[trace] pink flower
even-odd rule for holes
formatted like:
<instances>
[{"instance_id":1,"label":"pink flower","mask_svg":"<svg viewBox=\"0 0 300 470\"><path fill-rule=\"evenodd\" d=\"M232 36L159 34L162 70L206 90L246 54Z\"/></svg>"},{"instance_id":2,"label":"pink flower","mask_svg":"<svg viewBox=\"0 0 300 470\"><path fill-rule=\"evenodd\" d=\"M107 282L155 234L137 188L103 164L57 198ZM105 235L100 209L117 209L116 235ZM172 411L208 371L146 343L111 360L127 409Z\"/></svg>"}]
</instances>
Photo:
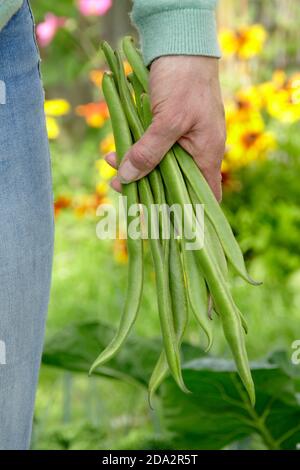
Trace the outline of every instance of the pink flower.
<instances>
[{"instance_id":1,"label":"pink flower","mask_svg":"<svg viewBox=\"0 0 300 470\"><path fill-rule=\"evenodd\" d=\"M62 17L58 17L52 13L47 13L45 16L45 20L37 25L36 29L36 33L38 42L41 47L45 47L49 45L53 39L58 29L64 26L66 22L66 18Z\"/></svg>"},{"instance_id":2,"label":"pink flower","mask_svg":"<svg viewBox=\"0 0 300 470\"><path fill-rule=\"evenodd\" d=\"M105 15L112 6L112 0L78 0L78 6L80 13L84 16L100 16Z\"/></svg>"}]
</instances>

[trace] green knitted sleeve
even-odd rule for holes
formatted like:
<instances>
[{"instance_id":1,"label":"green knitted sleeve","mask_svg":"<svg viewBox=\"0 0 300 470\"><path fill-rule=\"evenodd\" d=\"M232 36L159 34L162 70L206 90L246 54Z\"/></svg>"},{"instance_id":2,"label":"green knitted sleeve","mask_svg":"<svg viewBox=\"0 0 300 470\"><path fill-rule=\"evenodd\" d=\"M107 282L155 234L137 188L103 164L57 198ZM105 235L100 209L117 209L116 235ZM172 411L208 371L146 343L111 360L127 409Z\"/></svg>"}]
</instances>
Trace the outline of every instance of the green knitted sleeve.
<instances>
[{"instance_id":1,"label":"green knitted sleeve","mask_svg":"<svg viewBox=\"0 0 300 470\"><path fill-rule=\"evenodd\" d=\"M133 22L139 31L144 59L147 65L151 63L155 58L166 55L200 55L216 57L220 57L220 52L217 39L215 16L216 0L134 0L134 4L131 16Z\"/></svg>"}]
</instances>

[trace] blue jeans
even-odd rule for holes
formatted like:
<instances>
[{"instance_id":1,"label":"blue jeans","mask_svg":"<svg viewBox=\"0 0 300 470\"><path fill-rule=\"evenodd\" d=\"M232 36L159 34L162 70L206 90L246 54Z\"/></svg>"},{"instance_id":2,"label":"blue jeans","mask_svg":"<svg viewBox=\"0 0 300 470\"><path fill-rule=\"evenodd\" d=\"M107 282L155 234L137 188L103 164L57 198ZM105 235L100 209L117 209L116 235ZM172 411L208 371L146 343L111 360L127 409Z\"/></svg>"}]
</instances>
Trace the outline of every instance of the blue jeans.
<instances>
[{"instance_id":1,"label":"blue jeans","mask_svg":"<svg viewBox=\"0 0 300 470\"><path fill-rule=\"evenodd\" d=\"M35 395L42 350L46 315L49 295L53 246L53 208L49 152L43 107L44 95L39 72L39 53L35 42L33 20L27 0L0 33L0 211L0 449L27 449L30 444Z\"/></svg>"}]
</instances>

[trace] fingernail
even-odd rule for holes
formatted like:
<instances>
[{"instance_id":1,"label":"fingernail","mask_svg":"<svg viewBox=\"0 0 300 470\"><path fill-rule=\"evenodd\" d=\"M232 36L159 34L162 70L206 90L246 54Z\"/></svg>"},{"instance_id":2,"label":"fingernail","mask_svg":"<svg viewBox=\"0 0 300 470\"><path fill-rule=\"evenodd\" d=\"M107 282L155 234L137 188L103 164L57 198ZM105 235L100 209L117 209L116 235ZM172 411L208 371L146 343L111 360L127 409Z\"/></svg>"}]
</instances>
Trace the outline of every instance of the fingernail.
<instances>
[{"instance_id":1,"label":"fingernail","mask_svg":"<svg viewBox=\"0 0 300 470\"><path fill-rule=\"evenodd\" d=\"M114 152L108 152L110 153L106 154L104 158L106 159L104 160L110 160L110 159L115 157L116 155L116 153Z\"/></svg>"},{"instance_id":2,"label":"fingernail","mask_svg":"<svg viewBox=\"0 0 300 470\"><path fill-rule=\"evenodd\" d=\"M140 172L137 168L133 166L131 162L127 158L124 162L120 167L118 174L118 177L121 183L126 184L139 178Z\"/></svg>"}]
</instances>

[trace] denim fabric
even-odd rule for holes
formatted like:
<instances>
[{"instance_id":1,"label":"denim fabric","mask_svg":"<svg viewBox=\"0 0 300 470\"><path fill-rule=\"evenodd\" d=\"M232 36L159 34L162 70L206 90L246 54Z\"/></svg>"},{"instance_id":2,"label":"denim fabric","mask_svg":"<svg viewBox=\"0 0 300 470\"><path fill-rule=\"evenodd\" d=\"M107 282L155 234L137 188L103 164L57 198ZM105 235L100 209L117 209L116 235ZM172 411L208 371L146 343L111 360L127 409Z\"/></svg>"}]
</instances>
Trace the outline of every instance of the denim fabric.
<instances>
[{"instance_id":1,"label":"denim fabric","mask_svg":"<svg viewBox=\"0 0 300 470\"><path fill-rule=\"evenodd\" d=\"M6 91L6 104L0 104L0 449L20 450L29 448L36 387L41 356L50 285L53 244L53 207L50 170L50 160L43 107L44 97L39 71L39 55L34 36L34 27L31 13L27 0L0 33L0 81L2 92Z\"/></svg>"}]
</instances>

